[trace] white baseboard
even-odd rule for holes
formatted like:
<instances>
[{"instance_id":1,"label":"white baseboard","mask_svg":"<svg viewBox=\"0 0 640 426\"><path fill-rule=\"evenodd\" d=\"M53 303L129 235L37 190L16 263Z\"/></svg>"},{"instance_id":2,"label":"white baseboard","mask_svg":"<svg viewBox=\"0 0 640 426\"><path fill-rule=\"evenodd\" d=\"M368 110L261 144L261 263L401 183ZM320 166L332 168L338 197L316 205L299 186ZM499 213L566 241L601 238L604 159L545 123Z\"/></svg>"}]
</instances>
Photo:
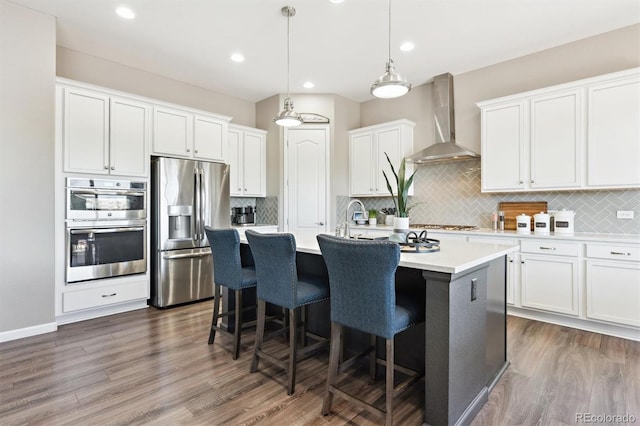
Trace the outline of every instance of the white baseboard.
<instances>
[{"instance_id":1,"label":"white baseboard","mask_svg":"<svg viewBox=\"0 0 640 426\"><path fill-rule=\"evenodd\" d=\"M4 332L0 332L0 343L24 338L47 333L57 331L57 323L55 322L38 325Z\"/></svg>"},{"instance_id":2,"label":"white baseboard","mask_svg":"<svg viewBox=\"0 0 640 426\"><path fill-rule=\"evenodd\" d=\"M577 318L571 318L556 314L520 308L513 306L507 306L507 314L540 321L583 330L587 331L636 341L640 341L640 330L636 328L626 326L602 323L596 321Z\"/></svg>"},{"instance_id":3,"label":"white baseboard","mask_svg":"<svg viewBox=\"0 0 640 426\"><path fill-rule=\"evenodd\" d=\"M102 307L83 310L62 314L57 316L56 319L58 325L62 325L85 320L102 317L148 307L146 299L138 299L140 300L126 302L112 305L107 305Z\"/></svg>"}]
</instances>

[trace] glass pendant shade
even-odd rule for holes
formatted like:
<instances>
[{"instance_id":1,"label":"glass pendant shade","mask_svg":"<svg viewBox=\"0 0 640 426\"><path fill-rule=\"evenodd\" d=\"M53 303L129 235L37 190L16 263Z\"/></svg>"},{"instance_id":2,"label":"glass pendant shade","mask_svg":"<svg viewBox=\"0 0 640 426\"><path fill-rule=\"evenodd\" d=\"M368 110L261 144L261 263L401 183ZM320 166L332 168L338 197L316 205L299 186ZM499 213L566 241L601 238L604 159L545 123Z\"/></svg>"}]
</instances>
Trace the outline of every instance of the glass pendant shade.
<instances>
[{"instance_id":1,"label":"glass pendant shade","mask_svg":"<svg viewBox=\"0 0 640 426\"><path fill-rule=\"evenodd\" d=\"M390 58L386 65L386 72L373 83L370 90L371 94L379 98L393 98L401 96L409 92L412 86L406 79L395 71L393 60Z\"/></svg>"},{"instance_id":2,"label":"glass pendant shade","mask_svg":"<svg viewBox=\"0 0 640 426\"><path fill-rule=\"evenodd\" d=\"M298 113L294 111L293 106L293 102L290 98L286 98L284 102L284 109L274 119L274 123L280 126L285 127L294 127L302 124L303 120Z\"/></svg>"}]
</instances>

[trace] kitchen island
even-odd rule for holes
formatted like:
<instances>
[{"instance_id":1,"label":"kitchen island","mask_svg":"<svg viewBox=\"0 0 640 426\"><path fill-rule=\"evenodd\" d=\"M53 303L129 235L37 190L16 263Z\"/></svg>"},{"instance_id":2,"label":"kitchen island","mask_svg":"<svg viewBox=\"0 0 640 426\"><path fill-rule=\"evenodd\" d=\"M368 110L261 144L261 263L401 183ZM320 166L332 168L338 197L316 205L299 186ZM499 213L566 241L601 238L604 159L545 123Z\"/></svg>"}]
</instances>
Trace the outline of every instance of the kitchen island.
<instances>
[{"instance_id":1,"label":"kitchen island","mask_svg":"<svg viewBox=\"0 0 640 426\"><path fill-rule=\"evenodd\" d=\"M517 246L455 241L442 241L440 253L402 253L396 279L398 285L425 286L426 319L424 329L425 409L426 423L434 425L469 424L487 400L488 394L507 368L506 347L506 304L505 299L506 255L517 250ZM326 273L316 238L296 238L299 271L314 273Z\"/></svg>"}]
</instances>

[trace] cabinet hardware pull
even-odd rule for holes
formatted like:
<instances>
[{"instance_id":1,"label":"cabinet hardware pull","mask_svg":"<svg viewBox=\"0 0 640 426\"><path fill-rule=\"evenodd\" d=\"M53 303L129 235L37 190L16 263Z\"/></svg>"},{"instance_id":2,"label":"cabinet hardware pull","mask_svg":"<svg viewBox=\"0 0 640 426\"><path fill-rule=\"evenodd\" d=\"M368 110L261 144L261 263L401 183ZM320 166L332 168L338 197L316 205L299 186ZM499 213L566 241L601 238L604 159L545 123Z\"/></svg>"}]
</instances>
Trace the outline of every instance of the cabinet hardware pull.
<instances>
[{"instance_id":1,"label":"cabinet hardware pull","mask_svg":"<svg viewBox=\"0 0 640 426\"><path fill-rule=\"evenodd\" d=\"M532 184L536 182L532 179L531 182Z\"/></svg>"},{"instance_id":2,"label":"cabinet hardware pull","mask_svg":"<svg viewBox=\"0 0 640 426\"><path fill-rule=\"evenodd\" d=\"M193 151L197 154L198 152L198 150Z\"/></svg>"},{"instance_id":3,"label":"cabinet hardware pull","mask_svg":"<svg viewBox=\"0 0 640 426\"><path fill-rule=\"evenodd\" d=\"M612 251L609 253L613 255L618 255L629 256L632 254L630 253L620 252L616 252Z\"/></svg>"},{"instance_id":4,"label":"cabinet hardware pull","mask_svg":"<svg viewBox=\"0 0 640 426\"><path fill-rule=\"evenodd\" d=\"M104 169L107 170L110 168L108 166L104 166Z\"/></svg>"},{"instance_id":5,"label":"cabinet hardware pull","mask_svg":"<svg viewBox=\"0 0 640 426\"><path fill-rule=\"evenodd\" d=\"M519 184L522 185L523 183L522 179L521 181L520 179Z\"/></svg>"},{"instance_id":6,"label":"cabinet hardware pull","mask_svg":"<svg viewBox=\"0 0 640 426\"><path fill-rule=\"evenodd\" d=\"M103 298L113 297L116 296L117 293L112 293L110 294L103 294L102 297Z\"/></svg>"},{"instance_id":7,"label":"cabinet hardware pull","mask_svg":"<svg viewBox=\"0 0 640 426\"><path fill-rule=\"evenodd\" d=\"M188 154L190 151L190 149L187 148L186 151Z\"/></svg>"},{"instance_id":8,"label":"cabinet hardware pull","mask_svg":"<svg viewBox=\"0 0 640 426\"><path fill-rule=\"evenodd\" d=\"M526 262L523 260L522 259L520 263L523 264Z\"/></svg>"},{"instance_id":9,"label":"cabinet hardware pull","mask_svg":"<svg viewBox=\"0 0 640 426\"><path fill-rule=\"evenodd\" d=\"M320 222L316 223L317 225L324 226L324 223L323 222Z\"/></svg>"},{"instance_id":10,"label":"cabinet hardware pull","mask_svg":"<svg viewBox=\"0 0 640 426\"><path fill-rule=\"evenodd\" d=\"M115 170L115 167L113 166L111 166L111 170Z\"/></svg>"},{"instance_id":11,"label":"cabinet hardware pull","mask_svg":"<svg viewBox=\"0 0 640 426\"><path fill-rule=\"evenodd\" d=\"M556 248L554 247L548 247L540 246L539 248L542 250L554 250L555 252Z\"/></svg>"}]
</instances>

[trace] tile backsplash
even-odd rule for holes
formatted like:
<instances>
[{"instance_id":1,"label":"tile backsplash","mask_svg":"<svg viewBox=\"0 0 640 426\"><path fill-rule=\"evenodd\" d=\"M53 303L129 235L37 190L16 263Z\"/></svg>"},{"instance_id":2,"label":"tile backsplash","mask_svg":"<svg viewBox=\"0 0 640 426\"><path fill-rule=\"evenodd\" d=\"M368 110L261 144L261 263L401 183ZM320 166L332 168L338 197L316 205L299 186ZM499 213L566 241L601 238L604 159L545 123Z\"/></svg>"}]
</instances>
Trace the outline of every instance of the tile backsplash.
<instances>
[{"instance_id":1,"label":"tile backsplash","mask_svg":"<svg viewBox=\"0 0 640 426\"><path fill-rule=\"evenodd\" d=\"M481 193L480 170L480 159L418 166L414 181L414 196L410 197L409 205L414 207L410 210L411 223L427 223L469 225L484 227L491 227L491 212L496 210L500 201L547 201L549 210L567 209L575 211L575 232L589 232L627 234L640 234L640 190L635 189L625 190L561 191L517 193L497 193L489 194ZM362 197L366 209L393 207L393 202L390 197ZM338 223L344 220L346 207L350 199L346 196L339 196L336 200L336 218ZM616 219L616 210L631 210L635 212L635 219Z\"/></svg>"},{"instance_id":2,"label":"tile backsplash","mask_svg":"<svg viewBox=\"0 0 640 426\"><path fill-rule=\"evenodd\" d=\"M230 197L230 208L252 206L256 208L256 224L271 224L278 225L278 197L274 196L269 196L264 198Z\"/></svg>"}]
</instances>

